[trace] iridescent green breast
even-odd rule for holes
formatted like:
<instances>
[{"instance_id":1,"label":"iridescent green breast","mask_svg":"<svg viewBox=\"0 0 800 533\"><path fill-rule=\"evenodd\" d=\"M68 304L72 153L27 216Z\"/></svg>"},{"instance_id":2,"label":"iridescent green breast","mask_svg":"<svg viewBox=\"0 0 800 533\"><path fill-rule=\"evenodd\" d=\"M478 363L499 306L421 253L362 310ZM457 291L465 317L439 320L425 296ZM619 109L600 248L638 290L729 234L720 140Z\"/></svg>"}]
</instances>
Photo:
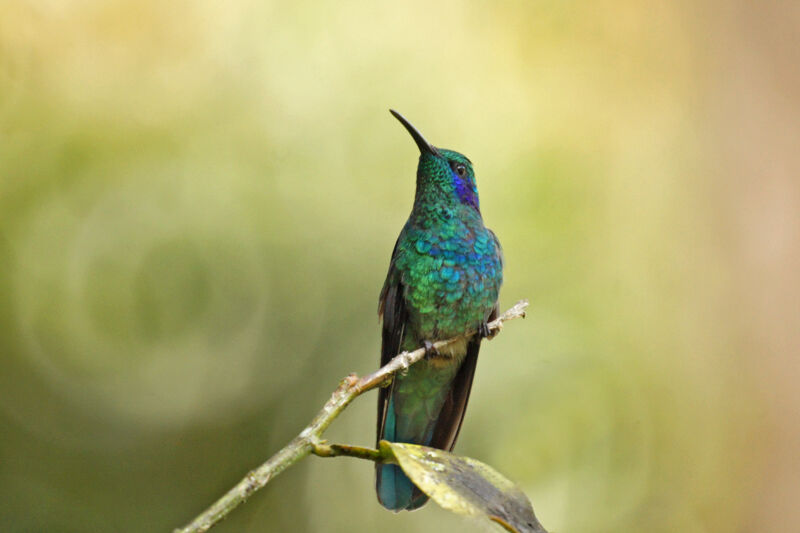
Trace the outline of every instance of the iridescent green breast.
<instances>
[{"instance_id":1,"label":"iridescent green breast","mask_svg":"<svg viewBox=\"0 0 800 533\"><path fill-rule=\"evenodd\" d=\"M409 322L415 337L421 340L434 340L452 337L481 324L495 305L502 280L502 267L499 247L492 233L484 227L479 216L455 216L417 220L410 219L401 236L396 264L409 313Z\"/></svg>"}]
</instances>

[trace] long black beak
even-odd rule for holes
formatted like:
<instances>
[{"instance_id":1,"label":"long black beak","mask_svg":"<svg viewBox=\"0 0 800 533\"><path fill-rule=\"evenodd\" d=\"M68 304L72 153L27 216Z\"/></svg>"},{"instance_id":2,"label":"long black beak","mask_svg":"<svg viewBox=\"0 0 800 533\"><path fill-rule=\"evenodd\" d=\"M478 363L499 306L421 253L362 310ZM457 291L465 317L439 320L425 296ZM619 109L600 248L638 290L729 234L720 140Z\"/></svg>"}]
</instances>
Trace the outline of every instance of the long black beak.
<instances>
[{"instance_id":1,"label":"long black beak","mask_svg":"<svg viewBox=\"0 0 800 533\"><path fill-rule=\"evenodd\" d=\"M398 120L400 121L410 134L416 143L421 153L429 153L436 156L440 155L437 149L429 143L428 143L417 129L397 111L390 109L391 114Z\"/></svg>"}]
</instances>

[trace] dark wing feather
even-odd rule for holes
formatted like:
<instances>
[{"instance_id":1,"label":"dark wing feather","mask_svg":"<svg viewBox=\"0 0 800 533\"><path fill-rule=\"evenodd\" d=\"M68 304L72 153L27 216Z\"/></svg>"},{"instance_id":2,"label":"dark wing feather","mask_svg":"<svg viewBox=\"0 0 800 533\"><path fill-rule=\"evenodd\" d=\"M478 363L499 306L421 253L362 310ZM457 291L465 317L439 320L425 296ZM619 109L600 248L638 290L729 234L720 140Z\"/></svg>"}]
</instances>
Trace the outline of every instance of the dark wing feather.
<instances>
[{"instance_id":1,"label":"dark wing feather","mask_svg":"<svg viewBox=\"0 0 800 533\"><path fill-rule=\"evenodd\" d=\"M397 242L393 251L389 269L379 300L379 315L382 319L382 341L380 367L384 366L395 356L399 354L407 317L400 276L395 267L395 263L397 252ZM377 442L381 437L385 420L385 411L390 387L379 388L378 405Z\"/></svg>"},{"instance_id":2,"label":"dark wing feather","mask_svg":"<svg viewBox=\"0 0 800 533\"><path fill-rule=\"evenodd\" d=\"M469 398L481 342L480 338L474 337L467 345L467 353L461 366L453 381L449 392L436 423L431 446L435 448L452 451L461 427ZM498 308L496 305L486 321L491 321L498 317Z\"/></svg>"}]
</instances>

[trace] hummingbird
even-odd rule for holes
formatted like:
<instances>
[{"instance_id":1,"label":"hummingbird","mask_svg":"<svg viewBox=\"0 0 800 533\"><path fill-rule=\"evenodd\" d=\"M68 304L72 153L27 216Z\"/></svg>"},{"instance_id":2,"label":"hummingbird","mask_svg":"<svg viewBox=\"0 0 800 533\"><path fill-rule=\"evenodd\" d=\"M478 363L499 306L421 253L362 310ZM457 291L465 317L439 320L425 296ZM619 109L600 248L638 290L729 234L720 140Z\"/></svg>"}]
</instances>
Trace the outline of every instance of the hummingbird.
<instances>
[{"instance_id":1,"label":"hummingbird","mask_svg":"<svg viewBox=\"0 0 800 533\"><path fill-rule=\"evenodd\" d=\"M386 279L380 294L378 315L382 320L381 367L402 351L426 347L426 356L402 375L396 375L390 386L379 390L377 440L418 444L451 451L457 439L469 397L481 342L489 333L487 323L497 317L499 292L502 282L503 255L498 238L483 223L472 162L461 153L432 146L409 121L396 111L389 110L410 134L420 151L413 208L394 246ZM428 498L395 464L377 464L376 469L376 490L379 502L392 511L413 510L425 504ZM438 351L433 348L434 342L462 335L469 331L478 331L476 335Z\"/></svg>"}]
</instances>

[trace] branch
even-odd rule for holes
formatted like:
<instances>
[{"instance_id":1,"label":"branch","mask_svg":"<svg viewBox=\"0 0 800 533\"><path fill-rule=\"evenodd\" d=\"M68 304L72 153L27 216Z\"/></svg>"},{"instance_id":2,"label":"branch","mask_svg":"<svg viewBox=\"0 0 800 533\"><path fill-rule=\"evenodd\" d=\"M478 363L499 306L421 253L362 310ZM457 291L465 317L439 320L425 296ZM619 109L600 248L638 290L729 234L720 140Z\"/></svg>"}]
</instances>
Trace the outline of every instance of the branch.
<instances>
[{"instance_id":1,"label":"branch","mask_svg":"<svg viewBox=\"0 0 800 533\"><path fill-rule=\"evenodd\" d=\"M373 460L381 460L381 451L372 449L341 445L324 445L321 440L322 434L337 416L358 396L372 389L389 384L396 373L404 371L425 356L426 348L420 348L413 351L400 353L377 371L359 379L354 373L344 378L321 410L299 435L259 467L251 471L234 487L185 527L174 530L174 533L201 533L207 531L252 494L263 487L274 477L290 466L312 453L325 457L348 455ZM499 317L487 325L490 339L501 330L504 322L525 316L525 309L528 305L528 300L521 300ZM463 339L473 337L478 331L471 330L460 336L433 343L433 349L441 350Z\"/></svg>"}]
</instances>

